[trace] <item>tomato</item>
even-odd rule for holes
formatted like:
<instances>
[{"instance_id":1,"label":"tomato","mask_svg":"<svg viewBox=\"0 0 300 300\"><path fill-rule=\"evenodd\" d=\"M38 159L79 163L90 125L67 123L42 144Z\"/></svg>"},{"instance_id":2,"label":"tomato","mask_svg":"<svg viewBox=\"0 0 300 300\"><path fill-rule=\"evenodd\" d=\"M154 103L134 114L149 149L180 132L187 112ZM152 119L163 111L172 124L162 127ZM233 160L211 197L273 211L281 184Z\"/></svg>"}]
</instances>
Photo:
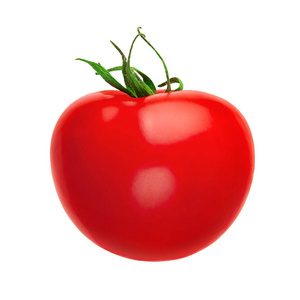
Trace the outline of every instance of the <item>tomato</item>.
<instances>
[{"instance_id":1,"label":"tomato","mask_svg":"<svg viewBox=\"0 0 300 300\"><path fill-rule=\"evenodd\" d=\"M60 117L54 130L51 143L51 168L56 189L63 207L72 221L84 235L100 247L118 255L136 260L161 261L182 258L197 252L213 243L229 228L243 207L252 182L254 167L254 144L248 124L240 112L228 102L213 95L197 91L182 91L163 93L138 98L134 98L117 90L92 93L80 98L69 106Z\"/></svg>"}]
</instances>

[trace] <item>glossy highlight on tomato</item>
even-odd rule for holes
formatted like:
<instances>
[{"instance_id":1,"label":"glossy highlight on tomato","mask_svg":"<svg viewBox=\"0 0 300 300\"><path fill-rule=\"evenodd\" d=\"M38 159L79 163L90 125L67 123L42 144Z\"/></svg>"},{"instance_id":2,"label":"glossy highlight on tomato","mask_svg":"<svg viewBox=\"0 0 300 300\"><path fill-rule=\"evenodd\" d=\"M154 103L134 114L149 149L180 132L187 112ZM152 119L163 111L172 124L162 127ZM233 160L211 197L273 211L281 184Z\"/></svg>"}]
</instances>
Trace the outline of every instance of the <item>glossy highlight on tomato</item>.
<instances>
[{"instance_id":1,"label":"glossy highlight on tomato","mask_svg":"<svg viewBox=\"0 0 300 300\"><path fill-rule=\"evenodd\" d=\"M51 168L56 189L61 202L68 216L83 234L97 245L113 253L130 259L149 261L162 261L182 258L197 252L213 243L229 228L243 207L251 185L254 169L254 144L248 124L240 112L228 102L213 95L197 91L182 91L157 94L140 98L133 98L121 91L104 91L89 94L72 103L64 112L59 119L54 130L51 143Z\"/></svg>"}]
</instances>

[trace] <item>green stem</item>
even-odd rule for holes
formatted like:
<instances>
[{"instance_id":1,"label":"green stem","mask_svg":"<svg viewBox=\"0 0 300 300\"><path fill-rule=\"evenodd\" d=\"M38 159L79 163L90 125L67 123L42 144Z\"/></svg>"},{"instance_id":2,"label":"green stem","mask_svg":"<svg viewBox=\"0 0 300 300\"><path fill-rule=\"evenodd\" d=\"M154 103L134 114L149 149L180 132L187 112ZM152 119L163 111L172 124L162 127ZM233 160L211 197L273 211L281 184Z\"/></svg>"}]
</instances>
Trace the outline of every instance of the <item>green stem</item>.
<instances>
[{"instance_id":1,"label":"green stem","mask_svg":"<svg viewBox=\"0 0 300 300\"><path fill-rule=\"evenodd\" d=\"M139 97L144 97L150 95L156 94L156 90L154 94L152 90L144 81L143 81L133 72L130 66L130 62L132 50L135 42L136 40L140 35L140 32L134 39L131 45L128 57L127 64L125 65L126 71L127 76L128 74L130 84L131 86L138 96Z\"/></svg>"},{"instance_id":2,"label":"green stem","mask_svg":"<svg viewBox=\"0 0 300 300\"><path fill-rule=\"evenodd\" d=\"M156 89L151 79L145 74L137 69L130 66L130 63L133 47L136 41L139 36L153 49L158 56L162 62L164 67L167 80L163 84L159 85L159 87L167 85L165 92L171 92L171 83L179 83L179 87L174 91L179 91L183 89L183 85L180 79L174 77L170 79L169 76L168 70L164 61L160 54L157 51L149 42L144 34L140 32L141 27L137 28L138 33L135 37L131 45L128 57L128 60L121 50L115 43L111 42L115 48L120 54L122 58L122 66L114 67L116 68L106 69L99 63L97 63L83 59L78 58L77 60L80 60L88 64L95 70L97 75L99 75L107 82L114 87L118 89L132 97L137 98L145 97L151 95L153 95L157 93ZM126 87L119 83L109 72L121 70L123 75L124 81Z\"/></svg>"},{"instance_id":3,"label":"green stem","mask_svg":"<svg viewBox=\"0 0 300 300\"><path fill-rule=\"evenodd\" d=\"M163 59L156 49L152 46L150 42L147 40L145 34L142 34L140 31L141 27L137 27L139 28L137 29L139 34L142 38L155 52L158 56L162 62L164 67L167 80L167 87L165 92L169 92L171 91L171 87L169 75L167 67Z\"/></svg>"},{"instance_id":4,"label":"green stem","mask_svg":"<svg viewBox=\"0 0 300 300\"><path fill-rule=\"evenodd\" d=\"M128 57L128 66L130 69L130 62L132 50L135 42L139 36L141 36L140 32L138 35L136 35L131 45Z\"/></svg>"}]
</instances>

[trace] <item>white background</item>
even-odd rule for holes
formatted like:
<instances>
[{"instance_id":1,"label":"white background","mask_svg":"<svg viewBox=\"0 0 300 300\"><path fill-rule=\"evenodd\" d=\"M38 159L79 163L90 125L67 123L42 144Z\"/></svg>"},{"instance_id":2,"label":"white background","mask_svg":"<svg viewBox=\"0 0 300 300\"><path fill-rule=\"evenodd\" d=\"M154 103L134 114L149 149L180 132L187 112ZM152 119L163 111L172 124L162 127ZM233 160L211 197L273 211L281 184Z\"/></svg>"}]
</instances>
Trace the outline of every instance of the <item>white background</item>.
<instances>
[{"instance_id":1,"label":"white background","mask_svg":"<svg viewBox=\"0 0 300 300\"><path fill-rule=\"evenodd\" d=\"M1 230L0 265L0 298L4 300L35 299L133 300L200 299L300 299L299 193L299 154L300 50L299 37L300 23L298 1L285 0L221 1L120 1L49 1L2 1L0 6L1 54L0 58L1 94L0 122L1 138L0 156L1 188L0 226ZM113 40L126 53L139 25L147 37L165 59L171 76L179 76L183 81L186 89L202 90L222 97L234 104L246 117L253 133L256 149L256 170L251 192L241 214L229 230L215 243L197 254L177 261L154 263L133 261L106 252L85 238L73 225L61 207L52 182L49 159L49 148L52 131L59 116L68 105L82 95L109 87L90 67L73 59L80 57L101 62L107 68L121 64L121 58L108 40ZM157 85L164 80L164 69L155 54L140 39L133 53L132 64L149 74Z\"/></svg>"}]
</instances>

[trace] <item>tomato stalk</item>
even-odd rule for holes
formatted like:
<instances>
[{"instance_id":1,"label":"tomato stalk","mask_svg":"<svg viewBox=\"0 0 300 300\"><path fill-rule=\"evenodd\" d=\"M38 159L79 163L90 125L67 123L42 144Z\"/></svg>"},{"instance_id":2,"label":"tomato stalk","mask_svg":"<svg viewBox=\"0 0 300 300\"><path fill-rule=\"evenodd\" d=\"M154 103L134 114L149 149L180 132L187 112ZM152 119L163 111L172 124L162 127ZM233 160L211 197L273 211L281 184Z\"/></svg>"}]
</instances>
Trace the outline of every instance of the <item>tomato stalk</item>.
<instances>
[{"instance_id":1,"label":"tomato stalk","mask_svg":"<svg viewBox=\"0 0 300 300\"><path fill-rule=\"evenodd\" d=\"M168 70L164 61L162 57L161 56L154 47L150 44L146 38L146 36L140 32L141 27L137 27L139 28L137 29L142 39L154 50L162 62L164 66L165 71L167 80L166 83L167 87L165 92L169 92L171 91L170 80Z\"/></svg>"},{"instance_id":2,"label":"tomato stalk","mask_svg":"<svg viewBox=\"0 0 300 300\"><path fill-rule=\"evenodd\" d=\"M132 97L137 98L153 95L157 93L155 86L151 79L145 74L139 70L133 67L131 67L130 62L132 50L136 40L140 37L153 49L158 56L162 62L165 70L166 77L166 81L158 86L159 87L167 86L165 92L165 93L172 92L171 87L171 83L178 83L179 87L173 91L179 91L183 89L183 84L181 80L177 77L169 78L169 75L167 67L162 57L146 38L144 34L140 32L141 27L137 28L138 33L135 37L131 45L128 57L128 60L119 47L115 43L111 41L112 44L115 48L120 54L122 58L122 66L112 67L114 68L105 69L100 63L96 63L91 61L79 58L75 59L88 63L96 72L96 75L100 75L105 81L115 88L127 94ZM125 87L114 78L110 73L114 71L122 71Z\"/></svg>"}]
</instances>

